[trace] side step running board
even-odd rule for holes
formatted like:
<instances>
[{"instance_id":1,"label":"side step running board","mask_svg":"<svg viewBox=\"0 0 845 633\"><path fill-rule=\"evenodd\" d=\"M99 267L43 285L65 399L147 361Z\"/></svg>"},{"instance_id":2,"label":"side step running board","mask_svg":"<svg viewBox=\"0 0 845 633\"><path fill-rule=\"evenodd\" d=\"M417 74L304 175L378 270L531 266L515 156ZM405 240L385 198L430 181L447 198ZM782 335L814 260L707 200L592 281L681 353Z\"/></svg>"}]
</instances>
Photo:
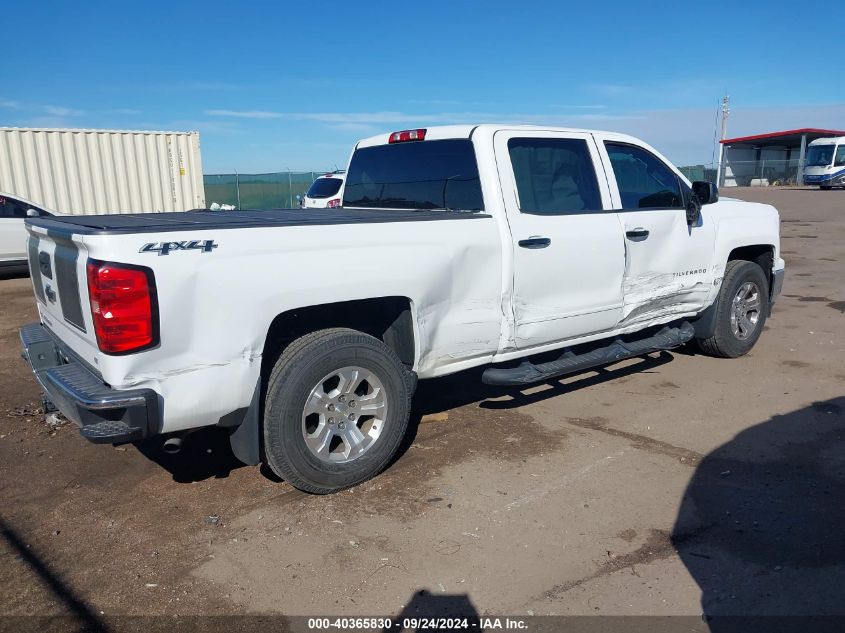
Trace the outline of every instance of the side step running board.
<instances>
[{"instance_id":1,"label":"side step running board","mask_svg":"<svg viewBox=\"0 0 845 633\"><path fill-rule=\"evenodd\" d=\"M694 328L690 323L684 322L676 327L665 327L652 336L634 341L626 342L618 338L605 347L598 348L582 354L575 354L569 350L556 360L538 364L525 361L515 368L498 368L492 367L485 370L481 379L485 384L500 386L521 386L604 365L628 358L677 347L691 340L694 335Z\"/></svg>"}]
</instances>

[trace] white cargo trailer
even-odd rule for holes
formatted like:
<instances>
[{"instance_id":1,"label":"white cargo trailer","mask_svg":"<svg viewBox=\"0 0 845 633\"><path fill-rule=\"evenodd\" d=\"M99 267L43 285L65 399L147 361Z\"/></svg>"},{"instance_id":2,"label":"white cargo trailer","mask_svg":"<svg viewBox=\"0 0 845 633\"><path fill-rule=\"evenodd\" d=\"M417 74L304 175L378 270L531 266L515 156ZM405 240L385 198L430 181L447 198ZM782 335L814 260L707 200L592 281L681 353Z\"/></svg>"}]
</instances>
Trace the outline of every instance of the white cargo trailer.
<instances>
[{"instance_id":1,"label":"white cargo trailer","mask_svg":"<svg viewBox=\"0 0 845 633\"><path fill-rule=\"evenodd\" d=\"M151 212L176 212L205 207L199 132L128 131L84 129L0 128L0 191L25 198L58 212L75 215Z\"/></svg>"}]
</instances>

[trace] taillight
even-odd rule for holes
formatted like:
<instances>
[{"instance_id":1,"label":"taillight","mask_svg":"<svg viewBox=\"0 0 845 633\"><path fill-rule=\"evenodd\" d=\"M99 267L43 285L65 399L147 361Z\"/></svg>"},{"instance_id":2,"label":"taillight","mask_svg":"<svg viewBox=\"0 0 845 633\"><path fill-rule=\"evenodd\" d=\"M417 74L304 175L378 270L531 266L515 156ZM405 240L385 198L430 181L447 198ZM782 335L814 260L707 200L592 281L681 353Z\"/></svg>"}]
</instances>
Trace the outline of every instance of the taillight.
<instances>
[{"instance_id":1,"label":"taillight","mask_svg":"<svg viewBox=\"0 0 845 633\"><path fill-rule=\"evenodd\" d=\"M329 200L327 204L327 208L337 208L341 207L341 200L338 198L330 200Z\"/></svg>"},{"instance_id":2,"label":"taillight","mask_svg":"<svg viewBox=\"0 0 845 633\"><path fill-rule=\"evenodd\" d=\"M389 143L393 143L413 141L421 141L425 139L426 129L417 129L413 130L408 130L395 132L390 135Z\"/></svg>"},{"instance_id":3,"label":"taillight","mask_svg":"<svg viewBox=\"0 0 845 633\"><path fill-rule=\"evenodd\" d=\"M157 301L152 271L144 267L89 260L87 264L87 276L90 302L94 326L99 349L107 354L123 354L147 348L158 343L158 324Z\"/></svg>"}]
</instances>

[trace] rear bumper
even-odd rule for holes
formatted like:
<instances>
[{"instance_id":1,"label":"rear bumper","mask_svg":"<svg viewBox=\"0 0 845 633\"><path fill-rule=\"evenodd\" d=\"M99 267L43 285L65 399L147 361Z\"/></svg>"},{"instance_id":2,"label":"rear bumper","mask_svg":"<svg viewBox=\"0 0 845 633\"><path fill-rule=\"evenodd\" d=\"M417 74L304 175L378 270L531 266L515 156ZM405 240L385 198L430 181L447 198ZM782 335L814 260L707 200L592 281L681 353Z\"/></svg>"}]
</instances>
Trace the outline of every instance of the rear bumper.
<instances>
[{"instance_id":1,"label":"rear bumper","mask_svg":"<svg viewBox=\"0 0 845 633\"><path fill-rule=\"evenodd\" d=\"M64 352L50 331L38 322L21 327L20 334L23 347L23 356L28 362L47 397L63 415L78 425L82 436L94 443L121 443L139 440L156 432L159 426L159 395L150 389L114 390L84 364L74 359Z\"/></svg>"}]
</instances>

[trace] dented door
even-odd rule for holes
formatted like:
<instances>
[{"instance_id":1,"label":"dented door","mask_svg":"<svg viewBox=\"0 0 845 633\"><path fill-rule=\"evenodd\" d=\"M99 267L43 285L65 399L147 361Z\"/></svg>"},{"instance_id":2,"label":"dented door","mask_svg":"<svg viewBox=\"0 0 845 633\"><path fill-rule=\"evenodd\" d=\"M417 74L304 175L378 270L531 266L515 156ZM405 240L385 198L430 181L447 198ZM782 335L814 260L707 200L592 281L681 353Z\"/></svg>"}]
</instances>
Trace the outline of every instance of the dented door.
<instances>
[{"instance_id":1,"label":"dented door","mask_svg":"<svg viewBox=\"0 0 845 633\"><path fill-rule=\"evenodd\" d=\"M601 153L607 164L614 205L621 219L625 240L625 266L623 288L624 303L621 326L642 324L652 321L665 322L673 317L699 311L705 307L710 294L714 275L711 265L715 233L712 218L708 216L708 206L703 208L699 220L692 225L687 224L686 202L690 193L689 187L674 169L649 148L617 140L611 136L598 139Z\"/></svg>"},{"instance_id":2,"label":"dented door","mask_svg":"<svg viewBox=\"0 0 845 633\"><path fill-rule=\"evenodd\" d=\"M528 130L505 130L495 133L494 146L512 240L513 276L512 308L514 324L514 343L517 349L529 349L613 329L620 319L622 309L623 241L619 219L612 210L605 173L597 156L595 143L589 133Z\"/></svg>"}]
</instances>

